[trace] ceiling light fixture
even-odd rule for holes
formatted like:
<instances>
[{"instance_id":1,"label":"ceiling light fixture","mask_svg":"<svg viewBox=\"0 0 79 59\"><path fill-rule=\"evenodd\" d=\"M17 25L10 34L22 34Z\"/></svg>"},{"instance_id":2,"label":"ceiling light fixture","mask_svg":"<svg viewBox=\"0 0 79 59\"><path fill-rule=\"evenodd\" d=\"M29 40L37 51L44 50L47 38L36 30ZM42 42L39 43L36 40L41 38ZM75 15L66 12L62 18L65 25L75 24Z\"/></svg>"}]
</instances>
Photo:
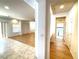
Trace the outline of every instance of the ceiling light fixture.
<instances>
[{"instance_id":1,"label":"ceiling light fixture","mask_svg":"<svg viewBox=\"0 0 79 59\"><path fill-rule=\"evenodd\" d=\"M4 6L4 8L9 10L10 8L8 6Z\"/></svg>"},{"instance_id":2,"label":"ceiling light fixture","mask_svg":"<svg viewBox=\"0 0 79 59\"><path fill-rule=\"evenodd\" d=\"M61 4L60 9L63 9L64 7L64 5L62 5Z\"/></svg>"},{"instance_id":3,"label":"ceiling light fixture","mask_svg":"<svg viewBox=\"0 0 79 59\"><path fill-rule=\"evenodd\" d=\"M14 19L12 21L13 24L17 24L18 22L18 20Z\"/></svg>"}]
</instances>

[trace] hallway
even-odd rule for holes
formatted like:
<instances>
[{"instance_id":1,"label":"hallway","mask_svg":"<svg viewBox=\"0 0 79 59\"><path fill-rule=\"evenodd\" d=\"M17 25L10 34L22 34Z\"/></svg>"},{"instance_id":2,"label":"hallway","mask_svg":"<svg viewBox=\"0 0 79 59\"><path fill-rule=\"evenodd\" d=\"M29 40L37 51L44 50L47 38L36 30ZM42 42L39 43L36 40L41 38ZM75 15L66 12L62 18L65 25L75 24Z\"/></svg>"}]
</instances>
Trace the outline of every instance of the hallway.
<instances>
[{"instance_id":1,"label":"hallway","mask_svg":"<svg viewBox=\"0 0 79 59\"><path fill-rule=\"evenodd\" d=\"M64 42L51 42L50 45L50 59L73 59L73 58L68 48L65 44Z\"/></svg>"},{"instance_id":2,"label":"hallway","mask_svg":"<svg viewBox=\"0 0 79 59\"><path fill-rule=\"evenodd\" d=\"M50 59L78 59L78 1L76 0L74 1L70 0L66 1L68 0L61 0L63 1L59 0L59 2L55 0L52 0L51 13L50 11L51 15L51 19L50 23L51 21L50 28L50 39L51 37L50 42L51 42L50 45ZM61 2L60 4L56 4L60 2ZM65 40L61 41L63 37L63 39ZM69 7L70 5L71 7L72 8ZM69 9L69 10L66 9L70 8ZM71 2L68 2L69 1Z\"/></svg>"}]
</instances>

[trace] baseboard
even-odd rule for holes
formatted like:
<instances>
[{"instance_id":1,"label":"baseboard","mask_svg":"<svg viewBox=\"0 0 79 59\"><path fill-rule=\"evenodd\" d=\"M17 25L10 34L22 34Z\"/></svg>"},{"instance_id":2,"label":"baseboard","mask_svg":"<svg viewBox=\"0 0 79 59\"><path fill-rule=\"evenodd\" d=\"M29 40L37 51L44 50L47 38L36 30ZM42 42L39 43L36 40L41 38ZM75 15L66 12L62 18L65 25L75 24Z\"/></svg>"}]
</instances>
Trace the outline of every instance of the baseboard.
<instances>
[{"instance_id":1,"label":"baseboard","mask_svg":"<svg viewBox=\"0 0 79 59\"><path fill-rule=\"evenodd\" d=\"M9 36L8 38L19 36L24 35L26 35L36 33L34 32L27 32L29 33L20 34L13 36Z\"/></svg>"},{"instance_id":2,"label":"baseboard","mask_svg":"<svg viewBox=\"0 0 79 59\"><path fill-rule=\"evenodd\" d=\"M71 50L70 48L70 52L73 58L74 59L75 59Z\"/></svg>"},{"instance_id":3,"label":"baseboard","mask_svg":"<svg viewBox=\"0 0 79 59\"><path fill-rule=\"evenodd\" d=\"M71 54L71 55L73 58L74 59L73 53L72 52L70 48L65 41L65 45L69 50Z\"/></svg>"},{"instance_id":4,"label":"baseboard","mask_svg":"<svg viewBox=\"0 0 79 59\"><path fill-rule=\"evenodd\" d=\"M30 32L21 34L21 35L32 34L36 32Z\"/></svg>"}]
</instances>

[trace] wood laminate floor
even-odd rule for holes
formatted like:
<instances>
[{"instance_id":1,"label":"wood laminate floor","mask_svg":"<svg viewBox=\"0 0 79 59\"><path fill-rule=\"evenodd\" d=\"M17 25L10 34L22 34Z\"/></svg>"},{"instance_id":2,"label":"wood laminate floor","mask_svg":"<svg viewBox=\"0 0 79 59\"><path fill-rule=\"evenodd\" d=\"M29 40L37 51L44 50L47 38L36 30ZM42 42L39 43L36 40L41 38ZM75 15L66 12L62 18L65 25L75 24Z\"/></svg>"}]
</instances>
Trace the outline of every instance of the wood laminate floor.
<instances>
[{"instance_id":1,"label":"wood laminate floor","mask_svg":"<svg viewBox=\"0 0 79 59\"><path fill-rule=\"evenodd\" d=\"M51 42L50 45L50 59L73 59L72 55L71 55L70 51L63 41L59 42ZM15 40L20 41L31 46L35 47L35 34L33 33L28 33L30 34L18 35L20 36L10 37Z\"/></svg>"},{"instance_id":2,"label":"wood laminate floor","mask_svg":"<svg viewBox=\"0 0 79 59\"><path fill-rule=\"evenodd\" d=\"M13 39L21 42L31 46L34 47L35 47L35 33L27 33L29 34L17 35L19 36L9 37Z\"/></svg>"},{"instance_id":3,"label":"wood laminate floor","mask_svg":"<svg viewBox=\"0 0 79 59\"><path fill-rule=\"evenodd\" d=\"M50 59L73 59L73 58L68 47L66 46L64 42L51 42L50 45Z\"/></svg>"}]
</instances>

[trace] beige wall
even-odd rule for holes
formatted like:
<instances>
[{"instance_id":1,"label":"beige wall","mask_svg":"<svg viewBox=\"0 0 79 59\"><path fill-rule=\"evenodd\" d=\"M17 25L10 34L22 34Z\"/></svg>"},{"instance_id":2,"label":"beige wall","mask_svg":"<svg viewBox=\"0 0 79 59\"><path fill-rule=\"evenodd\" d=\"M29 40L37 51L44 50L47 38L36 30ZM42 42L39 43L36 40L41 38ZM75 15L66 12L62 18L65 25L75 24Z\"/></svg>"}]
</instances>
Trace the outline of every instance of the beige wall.
<instances>
[{"instance_id":1,"label":"beige wall","mask_svg":"<svg viewBox=\"0 0 79 59\"><path fill-rule=\"evenodd\" d=\"M77 59L78 56L77 55L78 50L77 52L78 46L77 48L78 44L77 45L78 41L78 29L77 31L78 27L78 3L75 3L71 10L70 10L66 20L66 25L67 23L66 28L66 43L70 49L71 52L74 59Z\"/></svg>"}]
</instances>

